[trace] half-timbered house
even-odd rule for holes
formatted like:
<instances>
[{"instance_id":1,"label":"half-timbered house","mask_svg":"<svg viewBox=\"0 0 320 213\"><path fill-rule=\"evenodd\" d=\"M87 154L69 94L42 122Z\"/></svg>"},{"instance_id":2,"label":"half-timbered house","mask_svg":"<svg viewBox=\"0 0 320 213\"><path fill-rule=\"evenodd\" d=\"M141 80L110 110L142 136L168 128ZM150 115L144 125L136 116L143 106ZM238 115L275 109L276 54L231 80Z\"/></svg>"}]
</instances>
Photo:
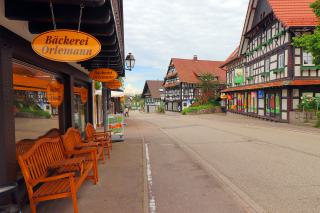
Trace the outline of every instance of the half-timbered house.
<instances>
[{"instance_id":1,"label":"half-timbered house","mask_svg":"<svg viewBox=\"0 0 320 213\"><path fill-rule=\"evenodd\" d=\"M211 73L220 83L220 84L224 86L226 79L225 70L221 69L222 61L218 61L200 60L195 55L192 59L184 59L172 58L169 65L164 81L166 111L180 111L184 108L190 106L200 94L199 80L199 76L203 74Z\"/></svg>"},{"instance_id":2,"label":"half-timbered house","mask_svg":"<svg viewBox=\"0 0 320 213\"><path fill-rule=\"evenodd\" d=\"M223 68L227 69L227 87L224 91L228 96L228 110L232 112L236 112L277 121L288 122L289 118L291 112L298 108L300 97L304 95L320 96L320 67L313 64L312 59L312 55L303 51L303 49L293 46L292 42L294 37L305 33L312 32L317 24L317 19L309 5L313 0L250 0L242 35L240 45L229 57L223 64Z\"/></svg>"},{"instance_id":3,"label":"half-timbered house","mask_svg":"<svg viewBox=\"0 0 320 213\"><path fill-rule=\"evenodd\" d=\"M156 112L159 107L160 107L161 103L161 96L163 92L163 81L157 80L147 80L145 83L141 98L144 98L145 112L149 113Z\"/></svg>"}]
</instances>

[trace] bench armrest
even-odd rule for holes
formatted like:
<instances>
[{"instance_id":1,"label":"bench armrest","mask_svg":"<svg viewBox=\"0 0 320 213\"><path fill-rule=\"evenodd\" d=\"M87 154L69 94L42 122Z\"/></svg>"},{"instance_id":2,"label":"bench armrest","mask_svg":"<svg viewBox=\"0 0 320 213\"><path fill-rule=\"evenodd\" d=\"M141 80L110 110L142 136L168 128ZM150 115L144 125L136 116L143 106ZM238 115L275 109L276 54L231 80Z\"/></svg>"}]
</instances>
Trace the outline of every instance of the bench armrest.
<instances>
[{"instance_id":1,"label":"bench armrest","mask_svg":"<svg viewBox=\"0 0 320 213\"><path fill-rule=\"evenodd\" d=\"M79 149L86 147L98 147L99 144L95 142L89 142L87 143L83 143L76 145L76 148L81 148Z\"/></svg>"},{"instance_id":2,"label":"bench armrest","mask_svg":"<svg viewBox=\"0 0 320 213\"><path fill-rule=\"evenodd\" d=\"M89 153L96 153L97 149L96 148L92 148L90 149L77 150L69 151L65 151L65 154L70 155L79 155Z\"/></svg>"},{"instance_id":3,"label":"bench armrest","mask_svg":"<svg viewBox=\"0 0 320 213\"><path fill-rule=\"evenodd\" d=\"M97 148L90 148L88 149L77 150L69 151L65 151L65 155L73 155L75 156L80 155L80 156L84 154L89 154L91 155L91 159L92 161L96 161L97 157L96 159L97 155L97 150L98 152Z\"/></svg>"},{"instance_id":4,"label":"bench armrest","mask_svg":"<svg viewBox=\"0 0 320 213\"><path fill-rule=\"evenodd\" d=\"M40 182L48 182L55 181L60 179L69 178L73 178L75 174L73 173L66 173L64 174L58 175L45 178L41 178L37 181Z\"/></svg>"}]
</instances>

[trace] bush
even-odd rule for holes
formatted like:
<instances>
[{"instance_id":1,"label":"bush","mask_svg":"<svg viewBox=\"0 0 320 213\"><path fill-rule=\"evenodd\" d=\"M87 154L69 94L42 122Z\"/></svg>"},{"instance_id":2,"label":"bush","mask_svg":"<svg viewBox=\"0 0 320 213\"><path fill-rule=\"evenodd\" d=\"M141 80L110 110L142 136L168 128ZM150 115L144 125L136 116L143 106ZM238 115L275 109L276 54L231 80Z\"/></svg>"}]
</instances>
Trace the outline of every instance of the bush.
<instances>
[{"instance_id":1,"label":"bush","mask_svg":"<svg viewBox=\"0 0 320 213\"><path fill-rule=\"evenodd\" d=\"M163 104L162 104L157 108L156 112L159 113L165 113L165 108Z\"/></svg>"},{"instance_id":2,"label":"bush","mask_svg":"<svg viewBox=\"0 0 320 213\"><path fill-rule=\"evenodd\" d=\"M30 107L25 106L21 108L20 107L19 112L23 112L32 114L40 117L51 118L51 117L50 113L47 112L36 106L28 106Z\"/></svg>"},{"instance_id":3,"label":"bush","mask_svg":"<svg viewBox=\"0 0 320 213\"><path fill-rule=\"evenodd\" d=\"M317 111L319 109L320 103L320 98L318 97L314 97L302 96L301 98L301 102L298 106L298 109L301 111Z\"/></svg>"},{"instance_id":4,"label":"bush","mask_svg":"<svg viewBox=\"0 0 320 213\"><path fill-rule=\"evenodd\" d=\"M203 110L213 110L217 105L218 104L207 103L209 104L195 106L191 106L182 110L182 114L185 115L185 114L190 113L197 112Z\"/></svg>"},{"instance_id":5,"label":"bush","mask_svg":"<svg viewBox=\"0 0 320 213\"><path fill-rule=\"evenodd\" d=\"M320 128L320 112L317 112L317 120L316 127Z\"/></svg>"}]
</instances>

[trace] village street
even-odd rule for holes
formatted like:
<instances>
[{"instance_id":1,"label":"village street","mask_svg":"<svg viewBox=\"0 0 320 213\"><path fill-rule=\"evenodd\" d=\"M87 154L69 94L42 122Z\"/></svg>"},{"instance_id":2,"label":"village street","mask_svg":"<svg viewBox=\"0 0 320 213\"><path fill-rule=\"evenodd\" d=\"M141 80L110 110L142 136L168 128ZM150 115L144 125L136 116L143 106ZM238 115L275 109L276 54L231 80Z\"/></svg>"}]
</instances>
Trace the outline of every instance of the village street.
<instances>
[{"instance_id":1,"label":"village street","mask_svg":"<svg viewBox=\"0 0 320 213\"><path fill-rule=\"evenodd\" d=\"M145 172L147 177L145 182L149 187L146 199L151 212L283 212L320 212L320 134L319 130L285 124L268 122L237 115L213 115L185 116L174 113L164 115L130 112L130 117L127 121L129 128L138 131L144 143Z\"/></svg>"}]
</instances>

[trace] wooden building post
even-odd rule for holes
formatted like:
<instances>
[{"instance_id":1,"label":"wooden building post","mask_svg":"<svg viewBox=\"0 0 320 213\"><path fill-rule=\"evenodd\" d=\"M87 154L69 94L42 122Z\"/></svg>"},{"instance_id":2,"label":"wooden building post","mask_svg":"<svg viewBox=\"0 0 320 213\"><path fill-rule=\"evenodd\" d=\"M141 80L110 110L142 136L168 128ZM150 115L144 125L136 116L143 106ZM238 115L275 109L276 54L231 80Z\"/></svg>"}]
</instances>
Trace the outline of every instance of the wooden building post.
<instances>
[{"instance_id":1,"label":"wooden building post","mask_svg":"<svg viewBox=\"0 0 320 213\"><path fill-rule=\"evenodd\" d=\"M88 93L87 104L88 122L89 122L94 125L94 117L93 119L94 113L94 100L93 87L93 83L91 82L87 84L88 86Z\"/></svg>"},{"instance_id":2,"label":"wooden building post","mask_svg":"<svg viewBox=\"0 0 320 213\"><path fill-rule=\"evenodd\" d=\"M103 120L104 130L107 131L108 127L108 118L109 102L109 93L108 89L103 86L102 91L102 100L103 116Z\"/></svg>"},{"instance_id":3,"label":"wooden building post","mask_svg":"<svg viewBox=\"0 0 320 213\"><path fill-rule=\"evenodd\" d=\"M69 127L74 127L74 117L73 119L74 113L74 90L73 92L74 84L74 77L71 75L66 75L64 79L64 86L65 84L64 90L65 88L64 95L64 101L62 107L63 107L62 110L58 111L62 113L60 120L60 129L66 132Z\"/></svg>"},{"instance_id":4,"label":"wooden building post","mask_svg":"<svg viewBox=\"0 0 320 213\"><path fill-rule=\"evenodd\" d=\"M5 184L11 181L16 181L16 172L17 164L15 150L15 132L14 109L14 96L13 89L12 56L13 48L6 42L0 38L0 104L0 121L1 119L0 129L0 184Z\"/></svg>"}]
</instances>

